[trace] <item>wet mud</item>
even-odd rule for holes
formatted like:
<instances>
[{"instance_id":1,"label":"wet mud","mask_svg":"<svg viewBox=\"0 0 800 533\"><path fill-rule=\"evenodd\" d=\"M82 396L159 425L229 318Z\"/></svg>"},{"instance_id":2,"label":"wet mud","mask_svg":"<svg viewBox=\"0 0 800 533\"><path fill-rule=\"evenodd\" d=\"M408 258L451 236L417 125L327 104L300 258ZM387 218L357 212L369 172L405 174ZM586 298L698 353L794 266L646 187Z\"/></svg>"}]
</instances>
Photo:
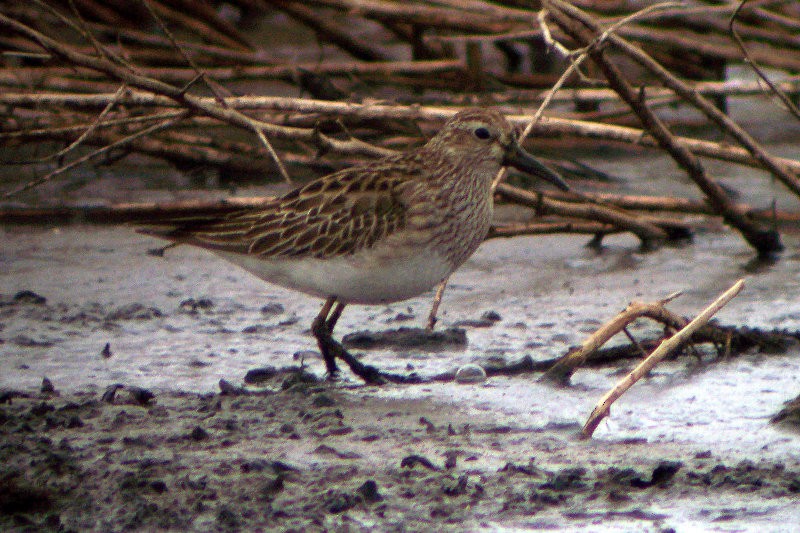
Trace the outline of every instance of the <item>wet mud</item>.
<instances>
[{"instance_id":1,"label":"wet mud","mask_svg":"<svg viewBox=\"0 0 800 533\"><path fill-rule=\"evenodd\" d=\"M599 446L579 441L574 424L542 428L493 420L491 414L466 419L457 412L447 412L428 400L390 400L372 398L365 388L341 391L323 384L298 382L290 372L280 371L259 392L217 393L158 393L143 402L140 393L122 390L105 400L98 391L17 393L0 408L2 474L0 480L0 527L24 530L255 530L393 530L397 531L456 530L503 527L535 529L628 526L643 530L669 531L694 520L722 526L747 516L753 521L779 519L800 496L800 467L756 460L727 461L710 451L688 452L634 440ZM693 516L676 519L682 503L692 501Z\"/></svg>"},{"instance_id":2,"label":"wet mud","mask_svg":"<svg viewBox=\"0 0 800 533\"><path fill-rule=\"evenodd\" d=\"M627 359L577 372L568 388L538 383L536 373L512 377L492 375L478 382L432 381L418 385L363 386L345 371L337 383L322 381L325 370L308 329L320 302L263 284L206 253L186 248L156 259L146 254L153 243L123 228L75 227L56 230L16 228L5 232L0 248L0 530L103 530L383 530L546 529L614 531L752 530L781 531L800 521L800 436L795 399L800 391L800 352L795 344L773 353L756 349L734 358L688 355L661 365L623 398L590 441L579 439L580 427L601 395L635 362ZM434 378L475 363L489 369L528 359L533 365L562 355L633 299L656 299L683 289L673 309L690 317L738 277L747 276L747 290L719 314L720 323L766 329L800 330L799 258L791 254L756 272L749 271L749 251L733 237L708 233L686 247L639 254L632 241L610 239L602 253L585 249L581 237L489 241L453 279L442 306L436 337L424 334L431 294L387 307L348 307L337 330L364 362L388 371ZM639 323L631 331L643 335L658 327Z\"/></svg>"}]
</instances>

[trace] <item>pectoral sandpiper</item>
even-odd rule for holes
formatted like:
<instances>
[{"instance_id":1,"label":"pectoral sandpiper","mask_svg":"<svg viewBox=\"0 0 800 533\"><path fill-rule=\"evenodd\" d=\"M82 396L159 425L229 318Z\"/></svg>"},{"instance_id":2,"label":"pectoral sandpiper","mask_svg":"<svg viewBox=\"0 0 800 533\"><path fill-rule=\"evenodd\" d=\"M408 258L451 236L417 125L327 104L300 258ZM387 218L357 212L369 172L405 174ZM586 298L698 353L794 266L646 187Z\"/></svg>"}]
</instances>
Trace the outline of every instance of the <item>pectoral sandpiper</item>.
<instances>
[{"instance_id":1,"label":"pectoral sandpiper","mask_svg":"<svg viewBox=\"0 0 800 533\"><path fill-rule=\"evenodd\" d=\"M457 269L479 246L489 230L493 214L492 181L502 166L511 166L551 182L563 190L569 189L562 179L521 148L511 125L501 114L493 110L469 109L456 113L428 143L418 149L330 174L260 206L225 215L174 222L169 229L144 229L144 233L210 250L266 281L326 299L311 327L331 377L337 375L336 357L345 361L355 373L370 384L394 378L360 362L332 338L334 327L346 304L378 304L408 299L431 289Z\"/></svg>"}]
</instances>

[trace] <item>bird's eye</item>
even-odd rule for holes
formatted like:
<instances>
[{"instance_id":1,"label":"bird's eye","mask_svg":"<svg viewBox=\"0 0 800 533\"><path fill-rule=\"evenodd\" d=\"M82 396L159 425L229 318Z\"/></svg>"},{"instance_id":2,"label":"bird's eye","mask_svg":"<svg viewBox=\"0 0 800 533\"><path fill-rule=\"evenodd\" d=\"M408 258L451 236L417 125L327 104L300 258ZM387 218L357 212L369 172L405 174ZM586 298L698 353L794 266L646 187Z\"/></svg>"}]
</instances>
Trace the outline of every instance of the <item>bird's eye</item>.
<instances>
[{"instance_id":1,"label":"bird's eye","mask_svg":"<svg viewBox=\"0 0 800 533\"><path fill-rule=\"evenodd\" d=\"M484 140L490 138L491 135L488 129L484 127L479 127L474 130L474 135L478 138Z\"/></svg>"}]
</instances>

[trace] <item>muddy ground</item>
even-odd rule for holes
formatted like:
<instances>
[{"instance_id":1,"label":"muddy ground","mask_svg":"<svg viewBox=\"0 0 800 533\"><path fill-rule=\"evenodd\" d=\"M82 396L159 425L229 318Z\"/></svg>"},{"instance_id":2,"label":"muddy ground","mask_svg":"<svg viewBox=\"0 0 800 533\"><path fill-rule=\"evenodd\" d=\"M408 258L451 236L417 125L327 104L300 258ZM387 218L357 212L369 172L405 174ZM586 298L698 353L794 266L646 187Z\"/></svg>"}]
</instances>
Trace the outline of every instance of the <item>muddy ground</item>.
<instances>
[{"instance_id":1,"label":"muddy ground","mask_svg":"<svg viewBox=\"0 0 800 533\"><path fill-rule=\"evenodd\" d=\"M790 508L800 495L799 465L753 460L727 461L711 451L695 452L636 439L609 444L577 441L575 424L532 429L527 423L498 422L491 414L467 417L426 400L375 399L367 389L339 390L321 384L297 383L293 376L277 375L275 386L294 381L287 389L251 394L161 393L145 404L130 391L118 391L112 404L102 399L99 391L64 394L33 394L17 398L2 408L2 528L66 530L293 530L416 531L497 528L590 528L664 531L685 529L687 517L675 516L683 501L701 500L709 504L698 512L710 529L725 530L743 517L787 528L797 513Z\"/></svg>"},{"instance_id":2,"label":"muddy ground","mask_svg":"<svg viewBox=\"0 0 800 533\"><path fill-rule=\"evenodd\" d=\"M597 400L632 364L579 371L567 389L536 382L537 375L491 378L482 384L437 383L364 387L345 371L339 383L319 382L325 372L307 328L320 302L263 284L206 253L186 247L160 259L146 255L154 243L125 228L74 227L66 228L12 228L3 233L0 281L0 389L0 530L387 530L391 531L541 529L620 531L752 530L785 532L800 522L800 439L795 424L772 425L769 419L800 391L800 349L780 354L752 353L730 359L684 357L662 366L627 394L589 442L578 439L579 430ZM673 307L686 315L697 311L739 276L748 277L747 289L719 315L724 323L800 330L798 255L788 252L778 263L753 267L748 249L730 234L709 232L688 246L639 254L632 239L611 240L601 254L584 249L585 238L561 237L491 241L455 276L443 304L440 328L462 327L467 343L434 348L358 350L366 362L394 372L416 372L426 378L471 362L553 357L568 350L633 298L656 299L681 288L686 293ZM424 325L430 294L392 306L347 308L337 334ZM248 370L300 365L316 379L298 379L296 372L266 372L266 381L245 383Z\"/></svg>"}]
</instances>

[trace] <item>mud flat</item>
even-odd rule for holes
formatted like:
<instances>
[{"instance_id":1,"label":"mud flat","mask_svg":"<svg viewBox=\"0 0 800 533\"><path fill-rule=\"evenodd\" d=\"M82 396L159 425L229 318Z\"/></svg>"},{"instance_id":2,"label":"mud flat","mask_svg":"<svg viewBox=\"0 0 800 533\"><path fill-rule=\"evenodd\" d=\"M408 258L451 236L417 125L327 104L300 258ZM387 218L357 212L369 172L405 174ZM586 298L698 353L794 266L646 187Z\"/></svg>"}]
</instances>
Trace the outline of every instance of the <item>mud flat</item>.
<instances>
[{"instance_id":1,"label":"mud flat","mask_svg":"<svg viewBox=\"0 0 800 533\"><path fill-rule=\"evenodd\" d=\"M14 228L0 238L0 401L0 530L340 530L589 529L602 531L739 530L784 531L800 522L800 436L793 424L775 425L768 420L800 392L800 349L781 354L754 353L729 360L684 358L665 364L627 394L590 442L578 439L579 428L599 397L630 365L578 371L568 389L536 383L536 376L491 378L483 384L436 383L365 388L345 375L336 385L318 381L324 369L307 330L319 302L270 287L199 251L179 248L162 260L144 253L153 243L126 230L78 226L59 230ZM602 255L583 249L584 238L561 237L488 242L454 279L442 307L441 328L462 327L468 340L438 349L382 347L365 353L364 359L387 370L430 376L469 363L530 356L541 360L561 354L634 298L654 300L679 289L686 293L672 307L678 312L692 315L737 277L748 276L747 290L719 315L720 322L770 328L800 329L800 287L796 255L753 270L749 251L733 237L706 233L689 247L639 254L632 240L611 239ZM348 309L340 333L423 325L431 300L426 296L392 306ZM291 370L264 371L258 384L243 383L248 370L302 365L310 376Z\"/></svg>"}]
</instances>

